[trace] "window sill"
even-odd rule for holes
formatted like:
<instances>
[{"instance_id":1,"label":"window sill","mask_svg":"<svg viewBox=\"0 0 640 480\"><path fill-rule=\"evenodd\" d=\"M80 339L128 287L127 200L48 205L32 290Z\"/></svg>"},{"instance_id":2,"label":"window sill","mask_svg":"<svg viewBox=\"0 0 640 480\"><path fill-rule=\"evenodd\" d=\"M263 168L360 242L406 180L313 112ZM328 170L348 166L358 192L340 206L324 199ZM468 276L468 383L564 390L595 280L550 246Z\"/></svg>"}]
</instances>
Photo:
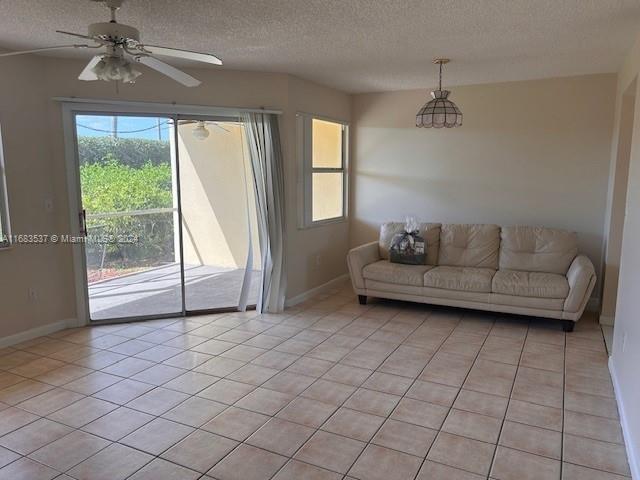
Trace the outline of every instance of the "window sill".
<instances>
[{"instance_id":1,"label":"window sill","mask_svg":"<svg viewBox=\"0 0 640 480\"><path fill-rule=\"evenodd\" d=\"M338 217L338 218L316 221L306 225L297 226L299 230L304 230L327 226L331 225L344 223L348 222L348 217Z\"/></svg>"}]
</instances>

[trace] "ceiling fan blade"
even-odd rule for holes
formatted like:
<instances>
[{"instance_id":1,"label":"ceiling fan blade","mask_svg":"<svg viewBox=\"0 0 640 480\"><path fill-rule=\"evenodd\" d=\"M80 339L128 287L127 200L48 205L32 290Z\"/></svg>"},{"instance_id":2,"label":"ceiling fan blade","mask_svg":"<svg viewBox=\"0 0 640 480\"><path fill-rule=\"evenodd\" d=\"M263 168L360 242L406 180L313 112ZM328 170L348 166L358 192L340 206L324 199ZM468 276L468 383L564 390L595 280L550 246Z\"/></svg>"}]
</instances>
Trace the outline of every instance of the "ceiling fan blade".
<instances>
[{"instance_id":1,"label":"ceiling fan blade","mask_svg":"<svg viewBox=\"0 0 640 480\"><path fill-rule=\"evenodd\" d=\"M65 45L46 47L21 51L0 54L0 57L4 57L35 53L47 51L52 50L56 50L70 48L97 48L100 46L80 45Z\"/></svg>"},{"instance_id":2,"label":"ceiling fan blade","mask_svg":"<svg viewBox=\"0 0 640 480\"><path fill-rule=\"evenodd\" d=\"M163 74L188 87L194 87L199 85L202 83L195 78L178 69L155 58L147 55L137 55L135 60Z\"/></svg>"},{"instance_id":3,"label":"ceiling fan blade","mask_svg":"<svg viewBox=\"0 0 640 480\"><path fill-rule=\"evenodd\" d=\"M217 65L222 65L222 60L211 54L192 51L172 48L150 45L139 45L143 50L153 54L173 57L207 63Z\"/></svg>"},{"instance_id":4,"label":"ceiling fan blade","mask_svg":"<svg viewBox=\"0 0 640 480\"><path fill-rule=\"evenodd\" d=\"M56 30L56 33L59 33L63 34L80 38L89 39L93 40L94 38L90 36L87 35L70 32L58 30Z\"/></svg>"},{"instance_id":5,"label":"ceiling fan blade","mask_svg":"<svg viewBox=\"0 0 640 480\"><path fill-rule=\"evenodd\" d=\"M103 57L99 55L95 55L89 62L85 67L78 77L79 80L86 81L91 81L98 80L97 76L92 70L96 65Z\"/></svg>"}]
</instances>

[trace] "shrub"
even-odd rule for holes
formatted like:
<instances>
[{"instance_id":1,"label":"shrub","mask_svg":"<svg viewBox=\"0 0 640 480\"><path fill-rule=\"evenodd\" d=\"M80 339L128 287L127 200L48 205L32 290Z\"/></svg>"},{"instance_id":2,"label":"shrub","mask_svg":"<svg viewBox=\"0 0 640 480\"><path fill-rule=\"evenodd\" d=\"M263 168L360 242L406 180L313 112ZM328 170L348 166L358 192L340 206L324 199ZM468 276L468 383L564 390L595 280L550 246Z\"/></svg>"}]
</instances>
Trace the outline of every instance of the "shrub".
<instances>
[{"instance_id":1,"label":"shrub","mask_svg":"<svg viewBox=\"0 0 640 480\"><path fill-rule=\"evenodd\" d=\"M120 163L131 167L138 168L147 163L154 165L168 164L171 156L169 142L165 141L143 139L139 138L121 138L80 136L78 139L78 150L80 165L99 163L109 156L116 158Z\"/></svg>"}]
</instances>

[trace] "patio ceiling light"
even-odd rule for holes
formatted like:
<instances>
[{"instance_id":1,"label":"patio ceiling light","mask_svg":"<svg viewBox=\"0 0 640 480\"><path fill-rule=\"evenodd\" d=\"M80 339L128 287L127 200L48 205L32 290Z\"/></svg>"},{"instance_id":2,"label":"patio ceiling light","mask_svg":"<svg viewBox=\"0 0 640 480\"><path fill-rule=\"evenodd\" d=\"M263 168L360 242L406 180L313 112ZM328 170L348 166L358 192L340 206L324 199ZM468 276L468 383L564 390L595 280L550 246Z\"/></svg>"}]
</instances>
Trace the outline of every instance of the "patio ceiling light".
<instances>
[{"instance_id":1,"label":"patio ceiling light","mask_svg":"<svg viewBox=\"0 0 640 480\"><path fill-rule=\"evenodd\" d=\"M210 133L207 127L206 126L204 121L199 121L196 125L192 132L193 136L197 139L200 140L204 140L208 137Z\"/></svg>"}]
</instances>

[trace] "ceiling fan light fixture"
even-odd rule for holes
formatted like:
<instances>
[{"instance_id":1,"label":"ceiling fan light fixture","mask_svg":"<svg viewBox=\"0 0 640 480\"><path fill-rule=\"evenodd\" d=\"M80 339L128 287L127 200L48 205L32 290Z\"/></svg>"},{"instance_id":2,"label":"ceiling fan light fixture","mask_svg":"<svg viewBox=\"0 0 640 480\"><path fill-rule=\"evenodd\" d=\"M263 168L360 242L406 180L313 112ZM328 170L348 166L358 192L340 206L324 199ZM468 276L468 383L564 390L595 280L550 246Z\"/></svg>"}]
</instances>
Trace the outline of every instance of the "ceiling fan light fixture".
<instances>
[{"instance_id":1,"label":"ceiling fan light fixture","mask_svg":"<svg viewBox=\"0 0 640 480\"><path fill-rule=\"evenodd\" d=\"M133 67L131 62L121 56L105 55L91 70L99 80L108 81L120 81L124 83L135 83L136 78L142 74Z\"/></svg>"},{"instance_id":2,"label":"ceiling fan light fixture","mask_svg":"<svg viewBox=\"0 0 640 480\"><path fill-rule=\"evenodd\" d=\"M205 122L199 121L196 125L194 129L192 131L193 136L197 139L200 140L204 140L209 137L210 133L208 129L205 124Z\"/></svg>"},{"instance_id":3,"label":"ceiling fan light fixture","mask_svg":"<svg viewBox=\"0 0 640 480\"><path fill-rule=\"evenodd\" d=\"M452 101L448 99L450 91L442 89L442 65L448 63L450 59L443 59L439 58L434 60L434 63L439 65L439 88L431 92L432 99L422 107L416 116L416 126L427 128L451 128L458 127L462 125L463 114L457 105Z\"/></svg>"}]
</instances>

